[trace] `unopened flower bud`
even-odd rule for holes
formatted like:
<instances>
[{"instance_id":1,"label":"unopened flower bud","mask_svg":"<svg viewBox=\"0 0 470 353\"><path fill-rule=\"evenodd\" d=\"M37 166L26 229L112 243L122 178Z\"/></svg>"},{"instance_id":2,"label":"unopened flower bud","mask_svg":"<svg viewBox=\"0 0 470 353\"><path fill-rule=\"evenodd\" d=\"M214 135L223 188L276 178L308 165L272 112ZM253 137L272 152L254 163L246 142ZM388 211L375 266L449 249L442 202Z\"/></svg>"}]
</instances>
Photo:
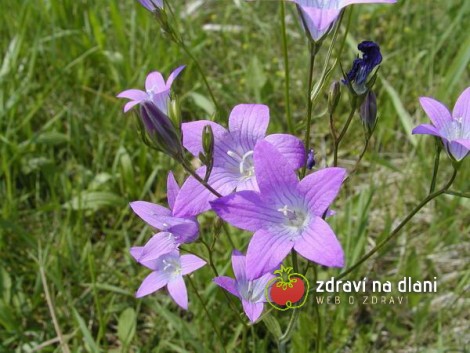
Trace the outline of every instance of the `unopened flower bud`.
<instances>
[{"instance_id":1,"label":"unopened flower bud","mask_svg":"<svg viewBox=\"0 0 470 353\"><path fill-rule=\"evenodd\" d=\"M377 107L376 96L373 91L368 91L360 107L359 113L362 121L365 125L370 134L374 128L376 123L377 113Z\"/></svg>"},{"instance_id":2,"label":"unopened flower bud","mask_svg":"<svg viewBox=\"0 0 470 353\"><path fill-rule=\"evenodd\" d=\"M212 128L210 125L206 125L205 127L204 125L202 136L203 148L205 155L210 157L212 158L214 146L214 137Z\"/></svg>"},{"instance_id":3,"label":"unopened flower bud","mask_svg":"<svg viewBox=\"0 0 470 353\"><path fill-rule=\"evenodd\" d=\"M306 165L309 170L311 170L316 164L315 156L314 151L313 149L310 149L307 156L307 160Z\"/></svg>"},{"instance_id":4,"label":"unopened flower bud","mask_svg":"<svg viewBox=\"0 0 470 353\"><path fill-rule=\"evenodd\" d=\"M339 81L335 81L331 84L328 96L328 111L331 116L334 112L339 102L341 95L341 86Z\"/></svg>"},{"instance_id":5,"label":"unopened flower bud","mask_svg":"<svg viewBox=\"0 0 470 353\"><path fill-rule=\"evenodd\" d=\"M181 142L180 134L171 121L158 107L151 102L144 102L141 106L141 119L144 129L145 127L146 139L148 136L148 141L152 147L171 156L171 157L176 158L183 155L183 148Z\"/></svg>"},{"instance_id":6,"label":"unopened flower bud","mask_svg":"<svg viewBox=\"0 0 470 353\"><path fill-rule=\"evenodd\" d=\"M179 101L178 99L174 99L170 101L168 110L168 114L170 118L174 125L178 127L180 126L182 121Z\"/></svg>"}]
</instances>

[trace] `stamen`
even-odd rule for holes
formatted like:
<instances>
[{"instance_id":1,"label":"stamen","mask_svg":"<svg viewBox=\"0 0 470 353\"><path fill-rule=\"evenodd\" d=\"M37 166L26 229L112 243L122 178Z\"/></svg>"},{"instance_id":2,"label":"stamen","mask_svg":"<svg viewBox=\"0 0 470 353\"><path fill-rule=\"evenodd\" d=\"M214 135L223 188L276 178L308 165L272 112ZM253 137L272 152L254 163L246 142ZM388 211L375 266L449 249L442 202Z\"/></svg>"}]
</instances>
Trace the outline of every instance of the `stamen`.
<instances>
[{"instance_id":1,"label":"stamen","mask_svg":"<svg viewBox=\"0 0 470 353\"><path fill-rule=\"evenodd\" d=\"M242 157L238 154L237 153L230 150L228 152L227 150L227 155L228 155L237 161L240 162L242 161Z\"/></svg>"}]
</instances>

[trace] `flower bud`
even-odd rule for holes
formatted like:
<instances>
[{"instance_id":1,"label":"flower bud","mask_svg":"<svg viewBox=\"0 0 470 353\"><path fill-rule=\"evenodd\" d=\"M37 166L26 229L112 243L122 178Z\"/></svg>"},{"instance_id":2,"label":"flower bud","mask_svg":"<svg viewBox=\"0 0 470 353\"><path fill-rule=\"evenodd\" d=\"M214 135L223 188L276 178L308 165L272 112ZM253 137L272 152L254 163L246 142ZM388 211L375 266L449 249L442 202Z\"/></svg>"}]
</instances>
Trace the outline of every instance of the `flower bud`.
<instances>
[{"instance_id":1,"label":"flower bud","mask_svg":"<svg viewBox=\"0 0 470 353\"><path fill-rule=\"evenodd\" d=\"M212 158L214 146L214 137L212 128L210 125L206 125L205 127L204 125L202 136L203 148L205 155L211 158Z\"/></svg>"},{"instance_id":2,"label":"flower bud","mask_svg":"<svg viewBox=\"0 0 470 353\"><path fill-rule=\"evenodd\" d=\"M315 156L314 151L313 149L310 149L307 156L307 160L306 165L309 170L311 170L316 164Z\"/></svg>"},{"instance_id":3,"label":"flower bud","mask_svg":"<svg viewBox=\"0 0 470 353\"><path fill-rule=\"evenodd\" d=\"M163 112L152 103L147 101L147 102L142 103L140 112L141 114L140 118L145 132L143 130L141 134L145 134L144 139L150 146L160 151L165 153L174 158L180 158L183 154L183 148L181 142L180 134L171 121Z\"/></svg>"},{"instance_id":4,"label":"flower bud","mask_svg":"<svg viewBox=\"0 0 470 353\"><path fill-rule=\"evenodd\" d=\"M179 101L178 99L174 99L170 101L168 110L168 114L171 120L176 127L180 126L182 121L180 108Z\"/></svg>"},{"instance_id":5,"label":"flower bud","mask_svg":"<svg viewBox=\"0 0 470 353\"><path fill-rule=\"evenodd\" d=\"M339 100L341 96L341 90L340 83L339 81L335 81L331 84L330 89L328 95L328 111L331 116L334 112L339 102Z\"/></svg>"},{"instance_id":6,"label":"flower bud","mask_svg":"<svg viewBox=\"0 0 470 353\"><path fill-rule=\"evenodd\" d=\"M363 123L366 127L369 133L371 133L375 127L377 115L377 107L376 96L373 91L368 91L360 107L359 111L361 119Z\"/></svg>"}]
</instances>

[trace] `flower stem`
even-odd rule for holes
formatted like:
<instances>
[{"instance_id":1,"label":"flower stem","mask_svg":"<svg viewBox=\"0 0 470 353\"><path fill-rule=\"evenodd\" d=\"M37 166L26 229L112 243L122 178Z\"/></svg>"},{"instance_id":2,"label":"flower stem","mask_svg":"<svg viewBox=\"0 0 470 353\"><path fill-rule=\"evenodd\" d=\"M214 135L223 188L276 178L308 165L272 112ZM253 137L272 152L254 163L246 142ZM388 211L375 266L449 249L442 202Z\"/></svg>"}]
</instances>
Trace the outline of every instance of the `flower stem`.
<instances>
[{"instance_id":1,"label":"flower stem","mask_svg":"<svg viewBox=\"0 0 470 353\"><path fill-rule=\"evenodd\" d=\"M221 345L224 352L227 352L225 348L223 340L207 308L206 304L198 292L197 289L189 276L187 278L196 295L201 303L206 314L211 324L211 325L219 340Z\"/></svg>"},{"instance_id":2,"label":"flower stem","mask_svg":"<svg viewBox=\"0 0 470 353\"><path fill-rule=\"evenodd\" d=\"M386 238L370 251L351 267L334 279L338 280L342 279L362 265L368 259L381 249L399 234L400 230L427 204L429 202L442 194L446 193L449 188L455 180L457 173L457 169L455 169L450 179L444 187L439 190L434 192L430 194L420 202L390 234Z\"/></svg>"},{"instance_id":3,"label":"flower stem","mask_svg":"<svg viewBox=\"0 0 470 353\"><path fill-rule=\"evenodd\" d=\"M178 160L186 171L192 176L200 183L212 193L218 197L222 197L223 196L219 193L213 188L202 178L194 171L187 161L183 158L180 160Z\"/></svg>"},{"instance_id":4,"label":"flower stem","mask_svg":"<svg viewBox=\"0 0 470 353\"><path fill-rule=\"evenodd\" d=\"M439 170L440 155L442 148L440 142L436 137L435 140L435 147L436 145L435 153L435 157L434 166L431 184L429 193L434 193L437 179L438 168Z\"/></svg>"},{"instance_id":5,"label":"flower stem","mask_svg":"<svg viewBox=\"0 0 470 353\"><path fill-rule=\"evenodd\" d=\"M367 137L362 151L352 170L348 173L349 175L347 176L345 181L349 179L352 174L356 172L364 156L367 151L369 144L370 140L370 136L368 137Z\"/></svg>"},{"instance_id":6,"label":"flower stem","mask_svg":"<svg viewBox=\"0 0 470 353\"><path fill-rule=\"evenodd\" d=\"M466 198L470 198L470 192L462 192L450 190L448 190L444 193L446 194L461 197Z\"/></svg>"},{"instance_id":7,"label":"flower stem","mask_svg":"<svg viewBox=\"0 0 470 353\"><path fill-rule=\"evenodd\" d=\"M321 352L322 340L322 321L321 316L319 310L319 304L315 302L315 312L317 320L317 328L316 349L316 353L320 353ZM316 267L313 267L314 273L314 283L318 282L317 281L318 276L317 269Z\"/></svg>"},{"instance_id":8,"label":"flower stem","mask_svg":"<svg viewBox=\"0 0 470 353\"><path fill-rule=\"evenodd\" d=\"M310 147L310 134L312 113L313 107L313 103L311 98L311 94L313 82L313 73L315 61L316 54L318 49L318 44L310 41L309 44L310 61L309 68L308 80L307 95L307 114L304 143L307 152ZM304 177L306 173L306 164L303 168L301 175Z\"/></svg>"},{"instance_id":9,"label":"flower stem","mask_svg":"<svg viewBox=\"0 0 470 353\"><path fill-rule=\"evenodd\" d=\"M286 113L287 123L288 129L290 133L294 133L290 101L290 78L289 61L287 43L287 36L285 16L285 5L284 1L281 1L280 4L281 28L282 28L282 47L284 60L285 80L285 95Z\"/></svg>"},{"instance_id":10,"label":"flower stem","mask_svg":"<svg viewBox=\"0 0 470 353\"><path fill-rule=\"evenodd\" d=\"M338 164L338 154L339 146L341 142L348 130L351 122L354 116L357 106L357 97L354 96L352 99L351 106L351 111L345 124L338 137L334 143L334 158L333 165L336 167Z\"/></svg>"}]
</instances>

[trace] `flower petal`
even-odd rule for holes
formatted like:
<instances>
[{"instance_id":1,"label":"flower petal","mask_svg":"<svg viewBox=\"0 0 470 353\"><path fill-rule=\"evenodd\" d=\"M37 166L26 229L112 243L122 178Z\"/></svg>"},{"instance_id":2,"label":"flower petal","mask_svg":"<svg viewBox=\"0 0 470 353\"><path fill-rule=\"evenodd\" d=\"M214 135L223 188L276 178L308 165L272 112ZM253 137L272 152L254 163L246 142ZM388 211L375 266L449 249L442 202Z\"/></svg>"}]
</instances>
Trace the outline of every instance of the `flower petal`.
<instances>
[{"instance_id":1,"label":"flower petal","mask_svg":"<svg viewBox=\"0 0 470 353\"><path fill-rule=\"evenodd\" d=\"M202 141L202 133L205 125L211 125L214 136L214 166L221 166L226 164L233 165L235 168L238 164L234 160L227 155L227 151L235 149L235 146L231 135L225 128L218 124L207 120L201 120L200 121L185 123L182 124L183 142L184 147L196 157L198 157L200 152L203 152Z\"/></svg>"},{"instance_id":2,"label":"flower petal","mask_svg":"<svg viewBox=\"0 0 470 353\"><path fill-rule=\"evenodd\" d=\"M454 141L454 142L458 143L468 150L470 150L470 139L458 139Z\"/></svg>"},{"instance_id":3,"label":"flower petal","mask_svg":"<svg viewBox=\"0 0 470 353\"><path fill-rule=\"evenodd\" d=\"M125 98L130 99L134 101L139 101L147 99L148 97L147 93L144 91L136 89L130 89L122 92L117 95L118 98Z\"/></svg>"},{"instance_id":4,"label":"flower petal","mask_svg":"<svg viewBox=\"0 0 470 353\"><path fill-rule=\"evenodd\" d=\"M441 136L439 132L433 125L427 124L423 124L419 125L413 129L412 134L424 134L433 135L438 137L442 137Z\"/></svg>"},{"instance_id":5,"label":"flower petal","mask_svg":"<svg viewBox=\"0 0 470 353\"><path fill-rule=\"evenodd\" d=\"M238 282L242 282L246 281L246 261L245 257L242 253L235 249L232 253L232 258L231 256L233 272L237 281Z\"/></svg>"},{"instance_id":6,"label":"flower petal","mask_svg":"<svg viewBox=\"0 0 470 353\"><path fill-rule=\"evenodd\" d=\"M322 217L325 212L338 194L346 174L346 170L342 168L338 168L325 168L309 175L300 181L298 188L299 192L304 195L309 207L315 215Z\"/></svg>"},{"instance_id":7,"label":"flower petal","mask_svg":"<svg viewBox=\"0 0 470 353\"><path fill-rule=\"evenodd\" d=\"M218 197L213 194L193 177L189 177L183 185L176 199L173 211L174 215L188 217L195 216L210 209L209 201L215 200ZM225 169L214 167L208 182L216 191L223 195L227 195L235 189L237 185L237 180L228 172ZM203 178L205 171L205 167L201 167L195 172Z\"/></svg>"},{"instance_id":8,"label":"flower petal","mask_svg":"<svg viewBox=\"0 0 470 353\"><path fill-rule=\"evenodd\" d=\"M180 188L172 172L170 171L167 178L167 197L169 206L171 210L173 209L176 198L179 192Z\"/></svg>"},{"instance_id":9,"label":"flower petal","mask_svg":"<svg viewBox=\"0 0 470 353\"><path fill-rule=\"evenodd\" d=\"M284 134L273 134L265 137L265 140L272 144L289 162L294 170L302 167L305 165L306 159L305 147L302 141L298 138L292 135Z\"/></svg>"},{"instance_id":10,"label":"flower petal","mask_svg":"<svg viewBox=\"0 0 470 353\"><path fill-rule=\"evenodd\" d=\"M273 145L266 141L262 140L257 143L254 152L254 157L255 172L259 189L261 194L272 195L277 199L284 202L286 192L294 190L298 183L298 179L294 171L289 163L284 157Z\"/></svg>"},{"instance_id":11,"label":"flower petal","mask_svg":"<svg viewBox=\"0 0 470 353\"><path fill-rule=\"evenodd\" d=\"M166 83L166 88L169 90L171 87L173 83L174 79L176 79L179 74L184 70L186 66L184 65L177 67L171 74L170 74Z\"/></svg>"},{"instance_id":12,"label":"flower petal","mask_svg":"<svg viewBox=\"0 0 470 353\"><path fill-rule=\"evenodd\" d=\"M168 209L160 205L144 201L136 201L129 203L131 207L136 214L147 223L153 227L158 229L162 229L162 221L158 219L160 219L163 217L171 217L171 211Z\"/></svg>"},{"instance_id":13,"label":"flower petal","mask_svg":"<svg viewBox=\"0 0 470 353\"><path fill-rule=\"evenodd\" d=\"M316 41L320 40L330 29L332 25L336 20L340 14L340 10L334 9L319 9L311 7L298 6L303 27L313 40Z\"/></svg>"},{"instance_id":14,"label":"flower petal","mask_svg":"<svg viewBox=\"0 0 470 353\"><path fill-rule=\"evenodd\" d=\"M149 73L146 79L145 86L146 91L152 91L155 93L159 93L159 92L167 90L164 79L161 73L157 71L156 71Z\"/></svg>"},{"instance_id":15,"label":"flower petal","mask_svg":"<svg viewBox=\"0 0 470 353\"><path fill-rule=\"evenodd\" d=\"M136 297L139 298L147 295L159 290L163 287L168 284L169 278L164 272L154 271L147 276L143 281L136 293Z\"/></svg>"},{"instance_id":16,"label":"flower petal","mask_svg":"<svg viewBox=\"0 0 470 353\"><path fill-rule=\"evenodd\" d=\"M242 299L242 303L244 311L248 318L249 318L250 322L254 323L260 316L263 310L264 306L263 302L257 303L253 303L248 301L244 299Z\"/></svg>"},{"instance_id":17,"label":"flower petal","mask_svg":"<svg viewBox=\"0 0 470 353\"><path fill-rule=\"evenodd\" d=\"M170 233L166 232L161 232L154 235L145 245L142 250L140 256L136 260L140 263L145 263L157 259L161 256L169 253L177 249L178 244L175 240L174 236Z\"/></svg>"},{"instance_id":18,"label":"flower petal","mask_svg":"<svg viewBox=\"0 0 470 353\"><path fill-rule=\"evenodd\" d=\"M342 248L333 231L327 223L321 217L316 217L313 221L304 231L301 237L295 241L294 249L302 256L321 265L333 267L344 267L344 254Z\"/></svg>"},{"instance_id":19,"label":"flower petal","mask_svg":"<svg viewBox=\"0 0 470 353\"><path fill-rule=\"evenodd\" d=\"M195 271L206 265L206 262L200 258L194 255L190 254L186 255L182 255L180 258L182 270L182 275L186 275Z\"/></svg>"},{"instance_id":20,"label":"flower petal","mask_svg":"<svg viewBox=\"0 0 470 353\"><path fill-rule=\"evenodd\" d=\"M232 278L225 276L221 276L213 278L213 282L230 293L235 296L240 297L238 291L236 287L236 281Z\"/></svg>"},{"instance_id":21,"label":"flower petal","mask_svg":"<svg viewBox=\"0 0 470 353\"><path fill-rule=\"evenodd\" d=\"M275 209L265 204L260 198L258 193L251 191L243 191L234 193L211 202L212 210L216 212L218 216L227 222L236 227L253 232L272 223L277 223L282 222L283 219L282 214Z\"/></svg>"},{"instance_id":22,"label":"flower petal","mask_svg":"<svg viewBox=\"0 0 470 353\"><path fill-rule=\"evenodd\" d=\"M253 280L260 277L268 272L270 272L279 266L279 265L290 252L294 244L289 238L287 232L284 230L269 230L259 229L253 236L248 246L246 261L247 280Z\"/></svg>"},{"instance_id":23,"label":"flower petal","mask_svg":"<svg viewBox=\"0 0 470 353\"><path fill-rule=\"evenodd\" d=\"M269 109L266 105L256 104L241 104L234 107L229 118L229 130L234 139L243 149L244 153L253 150L257 141L265 136L270 119L269 114Z\"/></svg>"},{"instance_id":24,"label":"flower petal","mask_svg":"<svg viewBox=\"0 0 470 353\"><path fill-rule=\"evenodd\" d=\"M446 125L447 122L452 119L451 115L448 109L445 105L438 101L432 98L428 97L420 97L420 103L423 109L426 113L436 128L439 129Z\"/></svg>"},{"instance_id":25,"label":"flower petal","mask_svg":"<svg viewBox=\"0 0 470 353\"><path fill-rule=\"evenodd\" d=\"M267 300L265 295L265 291L269 281L274 278L277 277L272 274L272 273L268 273L253 281L252 301L257 302L266 302Z\"/></svg>"},{"instance_id":26,"label":"flower petal","mask_svg":"<svg viewBox=\"0 0 470 353\"><path fill-rule=\"evenodd\" d=\"M463 141L461 140L448 142L446 144L448 151L453 157L455 160L459 161L466 157L468 153L468 148L464 147L466 146L460 142L457 142L459 141Z\"/></svg>"},{"instance_id":27,"label":"flower petal","mask_svg":"<svg viewBox=\"0 0 470 353\"><path fill-rule=\"evenodd\" d=\"M174 279L173 279L169 282L168 283L167 287L170 295L177 304L182 308L186 310L188 309L188 299L187 290L183 279L181 276Z\"/></svg>"},{"instance_id":28,"label":"flower petal","mask_svg":"<svg viewBox=\"0 0 470 353\"><path fill-rule=\"evenodd\" d=\"M453 117L456 119L462 119L462 121L463 125L468 127L469 130L470 128L470 87L468 87L462 93L457 100L457 101L454 107L453 113Z\"/></svg>"}]
</instances>

